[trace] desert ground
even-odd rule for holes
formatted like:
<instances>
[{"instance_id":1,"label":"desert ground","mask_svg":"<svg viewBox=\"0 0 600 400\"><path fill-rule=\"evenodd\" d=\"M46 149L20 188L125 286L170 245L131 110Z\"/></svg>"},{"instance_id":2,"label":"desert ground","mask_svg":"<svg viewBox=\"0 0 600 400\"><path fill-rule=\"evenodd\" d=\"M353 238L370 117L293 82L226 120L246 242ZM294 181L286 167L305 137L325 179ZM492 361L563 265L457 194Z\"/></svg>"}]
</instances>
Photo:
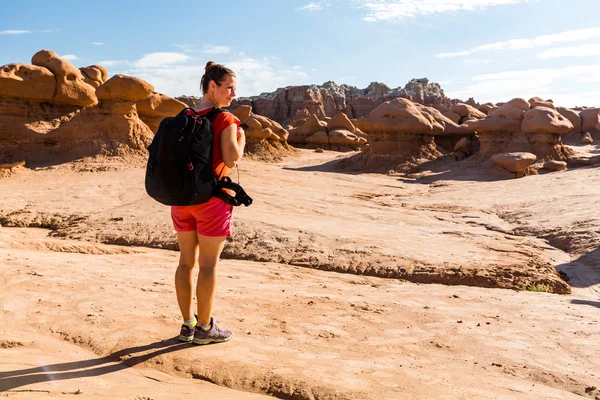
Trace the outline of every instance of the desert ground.
<instances>
[{"instance_id":1,"label":"desert ground","mask_svg":"<svg viewBox=\"0 0 600 400\"><path fill-rule=\"evenodd\" d=\"M273 164L245 158L240 166L239 181L254 199L253 206L236 208L234 234L223 253L214 317L235 335L229 343L205 346L177 343L180 322L172 280L178 257L168 208L153 201L144 193L144 159L93 158L59 165L17 167L0 173L0 396L15 399L61 398L151 400L174 399L255 399L271 397L295 399L600 399L600 335L600 240L598 147L574 146L577 156L568 170L509 179L494 175L490 161L439 159L410 174L350 173L336 170L337 161L352 154L304 149Z\"/></svg>"}]
</instances>

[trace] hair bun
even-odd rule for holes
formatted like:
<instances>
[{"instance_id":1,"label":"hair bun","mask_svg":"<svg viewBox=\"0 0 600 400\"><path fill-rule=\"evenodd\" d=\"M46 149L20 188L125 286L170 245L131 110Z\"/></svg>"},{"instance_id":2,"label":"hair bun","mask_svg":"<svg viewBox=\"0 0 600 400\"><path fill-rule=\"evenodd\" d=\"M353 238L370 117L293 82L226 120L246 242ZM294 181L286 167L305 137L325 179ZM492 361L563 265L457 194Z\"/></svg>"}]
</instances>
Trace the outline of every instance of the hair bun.
<instances>
[{"instance_id":1,"label":"hair bun","mask_svg":"<svg viewBox=\"0 0 600 400\"><path fill-rule=\"evenodd\" d=\"M205 67L205 73L206 73L211 69L216 66L218 65L215 62L211 61L207 62L207 63Z\"/></svg>"}]
</instances>

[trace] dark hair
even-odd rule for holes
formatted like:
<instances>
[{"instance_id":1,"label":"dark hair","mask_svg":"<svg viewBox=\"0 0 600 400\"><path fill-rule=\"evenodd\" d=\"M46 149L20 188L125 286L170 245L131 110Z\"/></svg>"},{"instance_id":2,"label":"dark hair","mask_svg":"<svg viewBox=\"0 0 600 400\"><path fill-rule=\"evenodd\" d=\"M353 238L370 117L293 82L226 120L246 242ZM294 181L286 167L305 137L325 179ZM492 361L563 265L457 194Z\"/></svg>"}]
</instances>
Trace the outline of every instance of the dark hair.
<instances>
[{"instance_id":1,"label":"dark hair","mask_svg":"<svg viewBox=\"0 0 600 400\"><path fill-rule=\"evenodd\" d=\"M235 73L230 69L221 64L217 64L213 61L209 61L205 67L205 72L201 79L200 88L203 94L205 94L208 92L209 86L210 81L214 81L218 85L224 82L227 76L234 76L235 78Z\"/></svg>"}]
</instances>

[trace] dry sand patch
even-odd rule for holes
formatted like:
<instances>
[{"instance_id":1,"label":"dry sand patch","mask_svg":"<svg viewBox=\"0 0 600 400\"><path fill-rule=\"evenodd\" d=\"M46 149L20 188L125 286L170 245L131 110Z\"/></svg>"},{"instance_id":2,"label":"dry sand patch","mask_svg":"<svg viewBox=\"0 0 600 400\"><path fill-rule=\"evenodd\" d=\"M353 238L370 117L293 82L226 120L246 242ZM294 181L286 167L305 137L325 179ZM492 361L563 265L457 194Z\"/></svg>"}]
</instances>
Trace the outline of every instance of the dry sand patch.
<instances>
[{"instance_id":1,"label":"dry sand patch","mask_svg":"<svg viewBox=\"0 0 600 400\"><path fill-rule=\"evenodd\" d=\"M329 152L318 154L302 149L303 158L290 158L280 163L267 165L247 159L240 173L241 183L256 200L252 207L236 209L234 239L224 252L225 258L275 262L364 275L396 278L425 283L461 284L488 287L522 288L539 283L558 293L568 292L569 288L554 270L554 266L569 258L543 240L554 236L566 235L574 229L564 228L563 222L587 220L585 235L577 235L574 240L584 254L600 242L594 227L600 226L600 221L590 216L598 189L590 183L598 179L595 168L588 168L509 181L487 181L429 178L416 179L374 174L349 174L332 172L327 165L342 156ZM142 184L144 171L139 163L129 167L120 163L98 162L92 171L76 163L16 174L0 181L4 190L0 194L0 222L6 226L41 226L53 229L53 236L114 244L136 245L175 249L176 245L167 208L154 202L146 195ZM583 188L577 206L567 214L561 212L567 205L562 198L573 194L573 188Z\"/></svg>"},{"instance_id":2,"label":"dry sand patch","mask_svg":"<svg viewBox=\"0 0 600 400\"><path fill-rule=\"evenodd\" d=\"M192 377L241 390L271 394L283 398L319 399L432 398L528 399L532 398L565 399L600 395L590 388L599 386L600 366L593 350L600 345L596 333L599 317L600 301L584 291L566 295L456 286L426 285L322 271L279 264L229 260L222 261L215 317L236 334L229 343L209 346L181 345L174 340L180 322L171 281L178 254L172 251L135 248L128 255L118 251L119 247L99 244L97 254L57 251L51 247L23 245L25 235L29 243L62 240L70 248L77 249L76 241L48 238L44 230L1 228L0 233L1 303L0 322L4 356L0 365L0 390L48 390L55 394L79 390L99 399L103 390L119 390L125 380L145 376L169 383ZM57 364L65 366L51 382L17 372L25 368L41 368ZM94 380L67 363L89 359ZM178 398L173 385L163 384L158 398ZM130 398L130 394L148 395L135 383L120 398ZM75 344L93 354L67 348ZM29 355L26 364L16 357ZM190 390L187 386L176 385L180 390Z\"/></svg>"}]
</instances>

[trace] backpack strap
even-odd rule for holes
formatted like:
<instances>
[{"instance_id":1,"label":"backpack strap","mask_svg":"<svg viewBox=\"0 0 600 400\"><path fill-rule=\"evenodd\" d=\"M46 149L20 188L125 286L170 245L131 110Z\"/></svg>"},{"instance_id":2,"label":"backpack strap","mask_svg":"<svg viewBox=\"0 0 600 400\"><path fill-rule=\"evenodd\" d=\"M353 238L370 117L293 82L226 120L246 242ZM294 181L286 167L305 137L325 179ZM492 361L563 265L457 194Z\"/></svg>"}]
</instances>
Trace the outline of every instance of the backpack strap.
<instances>
[{"instance_id":1,"label":"backpack strap","mask_svg":"<svg viewBox=\"0 0 600 400\"><path fill-rule=\"evenodd\" d=\"M239 184L235 183L228 177L222 177L218 182L214 189L213 196L219 198L229 204L235 206L239 206L243 204L246 207L252 204L253 200L244 190ZM223 189L227 189L231 190L235 192L235 196L232 196L222 190Z\"/></svg>"},{"instance_id":2,"label":"backpack strap","mask_svg":"<svg viewBox=\"0 0 600 400\"><path fill-rule=\"evenodd\" d=\"M216 117L226 110L216 107L212 107L212 108L206 115L206 116L211 122L212 123Z\"/></svg>"}]
</instances>

